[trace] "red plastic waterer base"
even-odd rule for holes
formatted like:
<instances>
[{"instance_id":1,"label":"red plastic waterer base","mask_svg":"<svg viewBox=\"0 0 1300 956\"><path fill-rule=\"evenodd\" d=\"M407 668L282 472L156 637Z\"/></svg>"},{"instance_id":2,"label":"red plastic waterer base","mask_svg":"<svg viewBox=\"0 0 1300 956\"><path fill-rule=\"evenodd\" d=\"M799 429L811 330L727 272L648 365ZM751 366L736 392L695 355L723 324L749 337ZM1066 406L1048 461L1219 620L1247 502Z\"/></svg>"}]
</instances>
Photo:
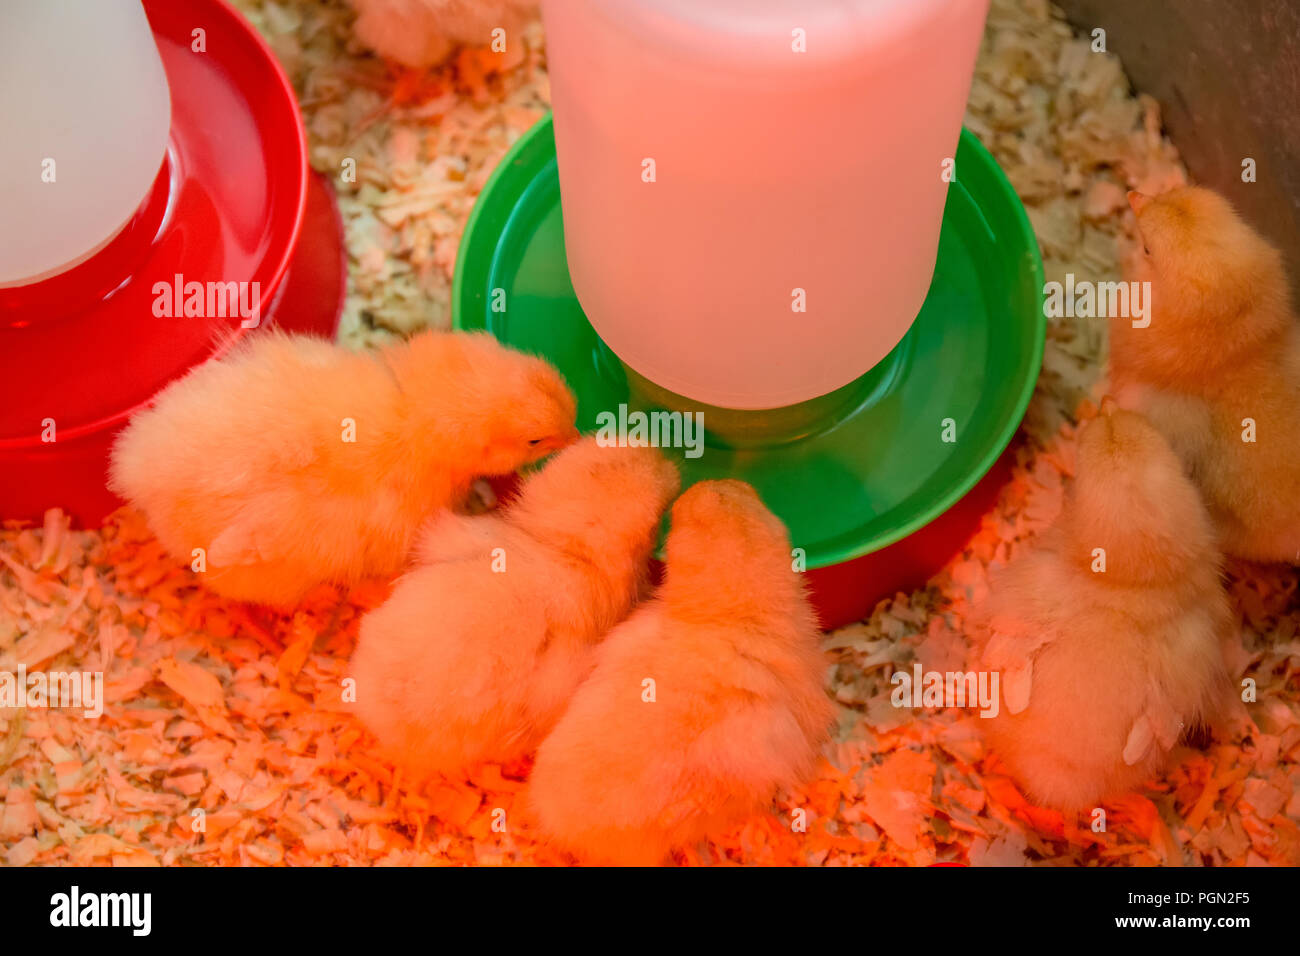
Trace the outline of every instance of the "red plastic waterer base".
<instances>
[{"instance_id":1,"label":"red plastic waterer base","mask_svg":"<svg viewBox=\"0 0 1300 956\"><path fill-rule=\"evenodd\" d=\"M823 628L830 630L864 619L880 600L921 587L962 550L979 529L983 517L993 509L1003 488L1010 479L1015 452L1013 444L974 487L954 505L933 521L904 539L878 551L853 560L806 572L812 600Z\"/></svg>"},{"instance_id":2,"label":"red plastic waterer base","mask_svg":"<svg viewBox=\"0 0 1300 956\"><path fill-rule=\"evenodd\" d=\"M121 503L106 487L108 453L117 431L165 385L248 333L242 315L159 315L156 282L242 283L260 291L260 325L333 336L345 293L346 261L341 225L329 182L307 170L305 137L292 88L268 47L244 19L221 0L143 0L171 89L172 121L168 149L154 187L131 222L105 249L80 266L41 282L0 291L0 520L39 521L47 508L60 507L83 526L95 526ZM206 34L205 50L193 50L192 32L201 26Z\"/></svg>"}]
</instances>

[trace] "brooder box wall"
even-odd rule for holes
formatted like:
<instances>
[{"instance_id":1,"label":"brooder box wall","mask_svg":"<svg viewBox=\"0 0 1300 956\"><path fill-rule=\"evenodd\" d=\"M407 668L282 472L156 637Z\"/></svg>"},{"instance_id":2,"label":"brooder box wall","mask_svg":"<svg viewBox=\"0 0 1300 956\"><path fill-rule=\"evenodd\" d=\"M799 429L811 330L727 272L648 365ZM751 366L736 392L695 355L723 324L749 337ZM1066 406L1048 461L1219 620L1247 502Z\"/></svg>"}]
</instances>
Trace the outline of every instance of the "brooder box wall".
<instances>
[{"instance_id":1,"label":"brooder box wall","mask_svg":"<svg viewBox=\"0 0 1300 956\"><path fill-rule=\"evenodd\" d=\"M1223 191L1246 217L1285 252L1293 284L1300 280L1300 99L1300 3L1285 0L1057 0L1083 37L1099 27L1105 30L1107 50L1119 55L1135 87L1158 98L1167 131L1177 146L1195 182ZM1243 162L1248 157L1256 160L1256 183L1242 182Z\"/></svg>"}]
</instances>

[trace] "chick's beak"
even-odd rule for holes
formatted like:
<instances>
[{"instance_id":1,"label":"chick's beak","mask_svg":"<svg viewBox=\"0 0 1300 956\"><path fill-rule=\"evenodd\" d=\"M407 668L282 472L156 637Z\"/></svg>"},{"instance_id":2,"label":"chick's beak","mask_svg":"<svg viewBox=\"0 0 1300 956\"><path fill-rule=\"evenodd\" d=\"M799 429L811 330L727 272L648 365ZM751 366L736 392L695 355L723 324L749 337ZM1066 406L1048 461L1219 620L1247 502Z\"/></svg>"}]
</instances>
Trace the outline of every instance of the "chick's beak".
<instances>
[{"instance_id":1,"label":"chick's beak","mask_svg":"<svg viewBox=\"0 0 1300 956\"><path fill-rule=\"evenodd\" d=\"M1131 189L1127 194L1128 201L1135 214L1140 214L1141 211L1150 200L1150 197L1140 192Z\"/></svg>"},{"instance_id":2,"label":"chick's beak","mask_svg":"<svg viewBox=\"0 0 1300 956\"><path fill-rule=\"evenodd\" d=\"M1099 412L1102 416L1109 417L1119 408L1113 396L1108 395L1103 398L1099 408Z\"/></svg>"},{"instance_id":3,"label":"chick's beak","mask_svg":"<svg viewBox=\"0 0 1300 956\"><path fill-rule=\"evenodd\" d=\"M560 450L575 442L581 436L576 427L571 427L568 431L557 435L550 436L541 440L536 447L539 452L551 452Z\"/></svg>"}]
</instances>

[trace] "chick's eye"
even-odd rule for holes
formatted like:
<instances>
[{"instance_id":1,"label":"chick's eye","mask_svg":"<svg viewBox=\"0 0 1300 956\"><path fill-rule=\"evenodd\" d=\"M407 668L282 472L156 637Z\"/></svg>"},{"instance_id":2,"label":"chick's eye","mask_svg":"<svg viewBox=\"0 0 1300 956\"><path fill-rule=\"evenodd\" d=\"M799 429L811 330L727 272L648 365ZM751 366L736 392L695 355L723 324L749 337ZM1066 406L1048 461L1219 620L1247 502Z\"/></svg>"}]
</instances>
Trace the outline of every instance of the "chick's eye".
<instances>
[{"instance_id":1,"label":"chick's eye","mask_svg":"<svg viewBox=\"0 0 1300 956\"><path fill-rule=\"evenodd\" d=\"M530 446L536 446L540 444L543 439L537 438L528 441Z\"/></svg>"},{"instance_id":2,"label":"chick's eye","mask_svg":"<svg viewBox=\"0 0 1300 956\"><path fill-rule=\"evenodd\" d=\"M1148 246L1144 244L1143 248L1144 254L1148 256L1150 255L1150 251L1149 246Z\"/></svg>"}]
</instances>

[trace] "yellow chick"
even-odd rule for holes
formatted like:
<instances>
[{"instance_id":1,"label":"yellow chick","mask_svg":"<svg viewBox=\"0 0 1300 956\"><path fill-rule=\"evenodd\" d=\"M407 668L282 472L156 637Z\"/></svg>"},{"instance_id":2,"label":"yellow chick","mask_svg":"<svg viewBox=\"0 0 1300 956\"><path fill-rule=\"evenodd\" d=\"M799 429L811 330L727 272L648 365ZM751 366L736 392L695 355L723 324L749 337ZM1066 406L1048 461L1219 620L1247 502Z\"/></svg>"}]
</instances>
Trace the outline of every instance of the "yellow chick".
<instances>
[{"instance_id":1,"label":"yellow chick","mask_svg":"<svg viewBox=\"0 0 1300 956\"><path fill-rule=\"evenodd\" d=\"M353 28L363 44L388 59L414 69L423 69L438 65L458 46L485 47L493 42L493 30L500 28L507 31L506 42L536 10L536 0L350 0L358 15Z\"/></svg>"},{"instance_id":2,"label":"yellow chick","mask_svg":"<svg viewBox=\"0 0 1300 956\"><path fill-rule=\"evenodd\" d=\"M474 517L446 513L432 523L419 548L424 564L402 577L388 601L363 619L351 670L357 682L357 712L379 740L384 752L419 780L438 772L449 776L481 761L508 761L532 752L549 731L592 666L594 648L607 631L627 615L644 584L663 513L680 485L676 468L653 448L603 447L589 437L559 454L525 483L518 498L501 513Z\"/></svg>"},{"instance_id":3,"label":"yellow chick","mask_svg":"<svg viewBox=\"0 0 1300 956\"><path fill-rule=\"evenodd\" d=\"M1159 771L1182 734L1219 713L1229 691L1222 648L1234 632L1208 515L1170 446L1145 419L1106 400L1098 417L1084 427L1079 438L1077 476L1058 519L1036 550L995 574L982 615L985 630L984 665L998 673L1002 700L998 715L980 722L993 749L1038 802L1068 810L1092 808L1101 800L1132 789Z\"/></svg>"},{"instance_id":4,"label":"yellow chick","mask_svg":"<svg viewBox=\"0 0 1300 956\"><path fill-rule=\"evenodd\" d=\"M487 334L425 333L377 353L355 353L323 340L270 332L255 335L225 356L199 366L163 390L150 408L135 415L115 443L111 471L112 488L145 513L153 532L171 554L203 571L203 581L222 596L288 606L322 581L349 585L364 577L399 573L421 522L433 512L461 503L476 476L506 474L575 440L575 401L560 375L543 360L508 349Z\"/></svg>"},{"instance_id":5,"label":"yellow chick","mask_svg":"<svg viewBox=\"0 0 1300 956\"><path fill-rule=\"evenodd\" d=\"M1152 198L1130 193L1144 247L1132 279L1150 283L1150 326L1137 328L1126 316L1111 319L1111 376L1119 405L1142 412L1168 439L1200 489L1226 553L1250 560L1300 563L1300 340L1280 254L1238 217L1226 200L1208 189L1185 187Z\"/></svg>"},{"instance_id":6,"label":"yellow chick","mask_svg":"<svg viewBox=\"0 0 1300 956\"><path fill-rule=\"evenodd\" d=\"M825 660L819 648L820 635L799 574L793 571L789 540L783 525L765 508L750 485L728 480L701 482L689 488L673 506L664 582L657 596L610 633L597 652L597 665L537 754L527 802L541 830L551 841L590 862L641 865L661 864L673 848L689 844L769 806L779 787L794 787L810 774L834 714L824 688Z\"/></svg>"}]
</instances>

